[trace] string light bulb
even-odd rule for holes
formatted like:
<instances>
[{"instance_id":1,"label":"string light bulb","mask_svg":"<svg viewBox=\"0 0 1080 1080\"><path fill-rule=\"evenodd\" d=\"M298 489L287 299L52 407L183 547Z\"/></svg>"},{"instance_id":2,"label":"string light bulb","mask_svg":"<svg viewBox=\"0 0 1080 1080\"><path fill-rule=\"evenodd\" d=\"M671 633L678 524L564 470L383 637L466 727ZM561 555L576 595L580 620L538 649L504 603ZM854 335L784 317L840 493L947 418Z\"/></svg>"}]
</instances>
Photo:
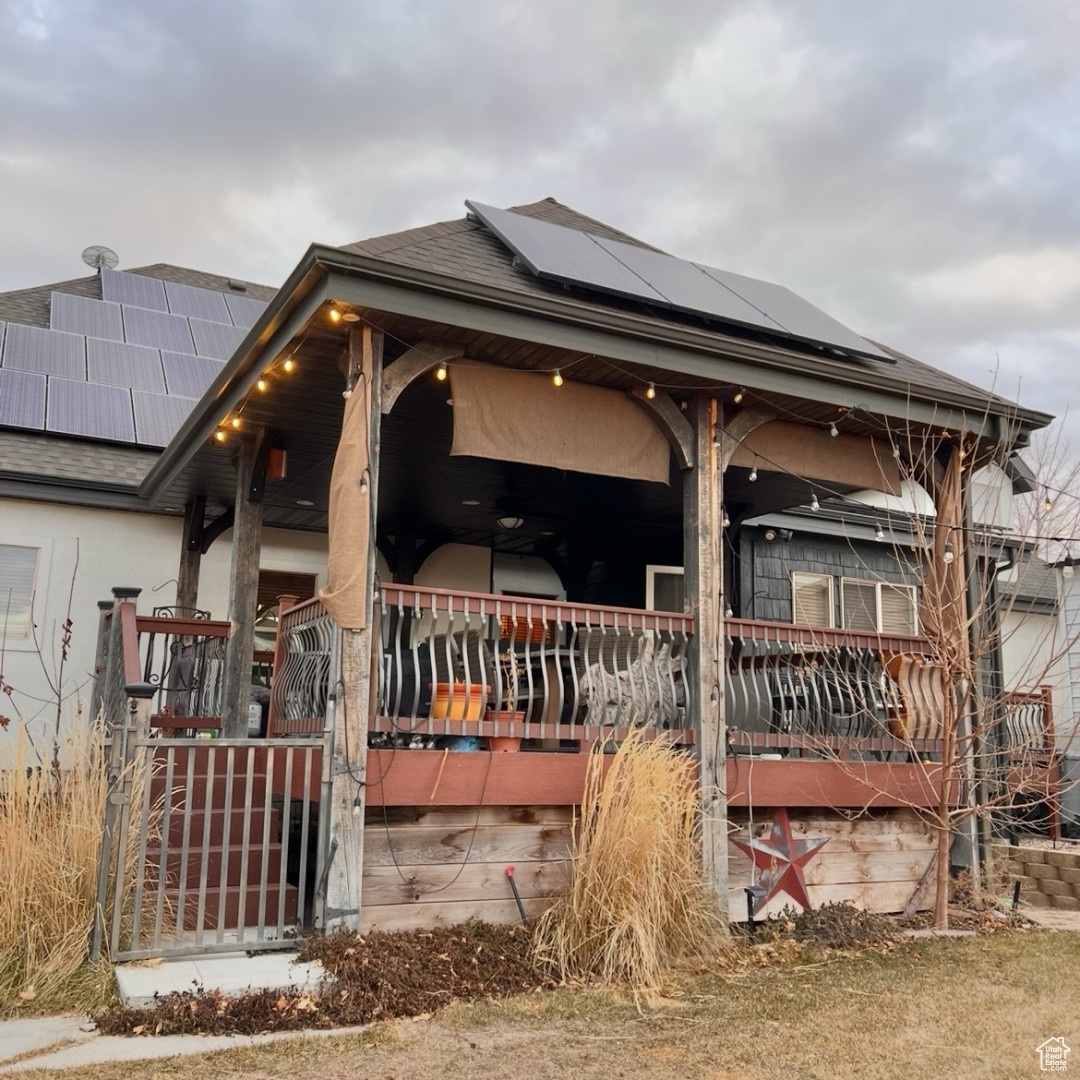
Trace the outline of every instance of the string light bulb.
<instances>
[{"instance_id":1,"label":"string light bulb","mask_svg":"<svg viewBox=\"0 0 1080 1080\"><path fill-rule=\"evenodd\" d=\"M742 403L745 393L745 388L740 387L733 397L733 403L737 405Z\"/></svg>"},{"instance_id":2,"label":"string light bulb","mask_svg":"<svg viewBox=\"0 0 1080 1080\"><path fill-rule=\"evenodd\" d=\"M215 432L213 438L219 443L225 443L227 436L225 430L219 427Z\"/></svg>"},{"instance_id":3,"label":"string light bulb","mask_svg":"<svg viewBox=\"0 0 1080 1080\"><path fill-rule=\"evenodd\" d=\"M955 559L955 552L951 543L947 542L944 547L942 556L943 562L947 565L951 565Z\"/></svg>"},{"instance_id":4,"label":"string light bulb","mask_svg":"<svg viewBox=\"0 0 1080 1080\"><path fill-rule=\"evenodd\" d=\"M1044 488L1044 499L1043 508L1046 513L1053 509L1053 501L1050 496L1048 489Z\"/></svg>"},{"instance_id":5,"label":"string light bulb","mask_svg":"<svg viewBox=\"0 0 1080 1080\"><path fill-rule=\"evenodd\" d=\"M256 383L257 390L261 393L265 393L269 386L268 380L264 377L260 377Z\"/></svg>"},{"instance_id":6,"label":"string light bulb","mask_svg":"<svg viewBox=\"0 0 1080 1080\"><path fill-rule=\"evenodd\" d=\"M829 426L829 433L831 437L835 438L839 436L839 432L836 423L832 422Z\"/></svg>"},{"instance_id":7,"label":"string light bulb","mask_svg":"<svg viewBox=\"0 0 1080 1080\"><path fill-rule=\"evenodd\" d=\"M342 315L340 311L335 306L331 306L329 313L330 321L336 324L341 321Z\"/></svg>"},{"instance_id":8,"label":"string light bulb","mask_svg":"<svg viewBox=\"0 0 1080 1080\"><path fill-rule=\"evenodd\" d=\"M875 522L874 535L875 540L879 542L883 541L885 538L884 530L879 522Z\"/></svg>"},{"instance_id":9,"label":"string light bulb","mask_svg":"<svg viewBox=\"0 0 1080 1080\"><path fill-rule=\"evenodd\" d=\"M552 380L554 387L561 387L564 382L560 369L555 369L553 375Z\"/></svg>"},{"instance_id":10,"label":"string light bulb","mask_svg":"<svg viewBox=\"0 0 1080 1080\"><path fill-rule=\"evenodd\" d=\"M810 507L811 511L816 512L820 511L820 504L816 492L812 492L812 498L810 503Z\"/></svg>"},{"instance_id":11,"label":"string light bulb","mask_svg":"<svg viewBox=\"0 0 1080 1080\"><path fill-rule=\"evenodd\" d=\"M239 429L242 424L241 418L238 416L234 416L230 421L230 426L234 429Z\"/></svg>"},{"instance_id":12,"label":"string light bulb","mask_svg":"<svg viewBox=\"0 0 1080 1080\"><path fill-rule=\"evenodd\" d=\"M287 373L291 373L295 370L296 364L291 356L284 361L282 366L284 371Z\"/></svg>"},{"instance_id":13,"label":"string light bulb","mask_svg":"<svg viewBox=\"0 0 1080 1080\"><path fill-rule=\"evenodd\" d=\"M727 529L731 523L730 517L726 509L726 507L722 507L722 526Z\"/></svg>"},{"instance_id":14,"label":"string light bulb","mask_svg":"<svg viewBox=\"0 0 1080 1080\"><path fill-rule=\"evenodd\" d=\"M758 479L758 471L757 466L755 461L752 467L748 476L748 482L756 482Z\"/></svg>"},{"instance_id":15,"label":"string light bulb","mask_svg":"<svg viewBox=\"0 0 1080 1080\"><path fill-rule=\"evenodd\" d=\"M446 362L442 360L436 368L435 372L435 376L438 381L445 381L448 375L448 367Z\"/></svg>"},{"instance_id":16,"label":"string light bulb","mask_svg":"<svg viewBox=\"0 0 1080 1080\"><path fill-rule=\"evenodd\" d=\"M654 383L649 382L645 392L645 397L650 400L656 399L656 389Z\"/></svg>"}]
</instances>

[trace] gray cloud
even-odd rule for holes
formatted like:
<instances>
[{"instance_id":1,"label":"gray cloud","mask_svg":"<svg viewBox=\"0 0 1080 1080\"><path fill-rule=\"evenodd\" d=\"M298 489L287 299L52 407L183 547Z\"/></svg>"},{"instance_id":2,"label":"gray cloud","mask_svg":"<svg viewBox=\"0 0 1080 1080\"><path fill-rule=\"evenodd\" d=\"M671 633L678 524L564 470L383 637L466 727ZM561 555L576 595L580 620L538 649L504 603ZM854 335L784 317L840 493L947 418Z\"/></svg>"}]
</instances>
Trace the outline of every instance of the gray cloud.
<instances>
[{"instance_id":1,"label":"gray cloud","mask_svg":"<svg viewBox=\"0 0 1080 1080\"><path fill-rule=\"evenodd\" d=\"M97 241L117 248L125 266L165 260L273 283L281 281L311 240L338 243L461 214L465 196L505 205L551 195L676 253L786 284L859 330L1006 395L1019 392L1025 404L1060 412L1080 383L1080 234L1075 195L1080 179L1080 83L1072 53L1080 36L1080 10L1068 0L972 0L857 3L847 0L747 2L552 0L544 4L261 0L247 3L11 0L0 11L1 288L13 288L80 274L80 248Z\"/></svg>"}]
</instances>

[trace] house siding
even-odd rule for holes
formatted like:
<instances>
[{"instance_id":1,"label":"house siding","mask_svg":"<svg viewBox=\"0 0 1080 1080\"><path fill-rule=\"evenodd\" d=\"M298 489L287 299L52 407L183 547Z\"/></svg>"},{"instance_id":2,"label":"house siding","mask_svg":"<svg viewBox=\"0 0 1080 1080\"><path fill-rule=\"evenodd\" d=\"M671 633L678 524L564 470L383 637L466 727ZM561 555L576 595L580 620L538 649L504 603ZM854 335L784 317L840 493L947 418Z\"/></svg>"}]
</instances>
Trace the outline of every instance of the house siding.
<instances>
[{"instance_id":1,"label":"house siding","mask_svg":"<svg viewBox=\"0 0 1080 1080\"><path fill-rule=\"evenodd\" d=\"M738 610L742 617L767 621L793 622L791 574L797 571L826 574L835 578L834 619L839 626L839 578L843 577L882 581L894 584L918 585L921 577L913 566L904 564L902 552L887 544L861 543L825 536L796 535L790 542L764 540L764 530L756 530L743 532L739 549L740 558Z\"/></svg>"}]
</instances>

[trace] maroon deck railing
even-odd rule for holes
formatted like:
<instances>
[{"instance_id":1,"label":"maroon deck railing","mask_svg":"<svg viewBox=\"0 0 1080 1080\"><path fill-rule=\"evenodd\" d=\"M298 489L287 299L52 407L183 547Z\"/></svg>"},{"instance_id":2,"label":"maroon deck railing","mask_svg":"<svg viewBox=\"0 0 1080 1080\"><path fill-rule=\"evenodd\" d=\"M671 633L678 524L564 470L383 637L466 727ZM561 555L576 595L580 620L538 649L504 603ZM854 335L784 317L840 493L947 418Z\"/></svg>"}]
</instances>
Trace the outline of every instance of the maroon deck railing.
<instances>
[{"instance_id":1,"label":"maroon deck railing","mask_svg":"<svg viewBox=\"0 0 1080 1080\"><path fill-rule=\"evenodd\" d=\"M133 605L122 605L121 612L125 670L127 682L143 682L159 688L151 709L150 726L180 732L219 728L221 724L224 658L231 627L229 622L161 614L137 615Z\"/></svg>"},{"instance_id":2,"label":"maroon deck railing","mask_svg":"<svg viewBox=\"0 0 1080 1080\"><path fill-rule=\"evenodd\" d=\"M725 621L727 665L725 711L730 745L735 753L776 753L790 757L907 760L940 754L943 689L940 670L934 662L932 643L926 637L823 628L731 618Z\"/></svg>"},{"instance_id":3,"label":"maroon deck railing","mask_svg":"<svg viewBox=\"0 0 1080 1080\"><path fill-rule=\"evenodd\" d=\"M396 585L383 586L377 599L379 691L372 744L430 746L439 737L477 735L544 740L590 740L639 726L668 731L681 742L691 739L684 660L693 620L682 614Z\"/></svg>"}]
</instances>

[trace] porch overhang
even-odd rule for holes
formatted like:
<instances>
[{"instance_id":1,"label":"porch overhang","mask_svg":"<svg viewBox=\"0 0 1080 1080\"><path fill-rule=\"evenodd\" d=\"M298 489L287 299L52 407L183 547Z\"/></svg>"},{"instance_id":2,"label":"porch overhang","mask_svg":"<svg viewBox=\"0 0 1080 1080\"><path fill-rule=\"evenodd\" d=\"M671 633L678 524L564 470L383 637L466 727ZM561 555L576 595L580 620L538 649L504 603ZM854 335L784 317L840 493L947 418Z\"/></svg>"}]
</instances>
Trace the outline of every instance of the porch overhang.
<instances>
[{"instance_id":1,"label":"porch overhang","mask_svg":"<svg viewBox=\"0 0 1080 1080\"><path fill-rule=\"evenodd\" d=\"M633 365L640 370L678 375L691 381L685 390L711 390L723 397L732 387L751 386L762 399L775 395L778 401L801 401L836 416L845 411L940 431L960 432L993 446L1025 445L1030 431L1050 423L1050 417L977 392L969 396L936 388L932 393L899 376L891 366L813 355L767 343L747 340L709 328L657 321L634 312L584 303L572 296L521 294L320 245L312 246L143 481L139 494L153 504L161 501L225 417L245 400L268 365L319 327L323 306L332 300L378 322L384 313L461 333L490 335Z\"/></svg>"}]
</instances>

